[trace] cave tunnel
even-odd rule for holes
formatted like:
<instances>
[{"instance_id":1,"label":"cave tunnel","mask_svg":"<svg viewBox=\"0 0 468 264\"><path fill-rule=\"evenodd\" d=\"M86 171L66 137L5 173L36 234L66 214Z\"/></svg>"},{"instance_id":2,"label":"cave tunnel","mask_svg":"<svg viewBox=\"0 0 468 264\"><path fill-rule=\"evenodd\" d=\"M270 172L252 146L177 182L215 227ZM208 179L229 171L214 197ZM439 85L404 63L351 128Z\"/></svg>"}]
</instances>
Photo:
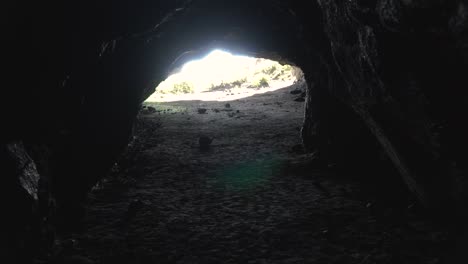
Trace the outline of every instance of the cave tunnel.
<instances>
[{"instance_id":1,"label":"cave tunnel","mask_svg":"<svg viewBox=\"0 0 468 264\"><path fill-rule=\"evenodd\" d=\"M2 263L467 263L468 237L466 227L467 116L468 4L465 0L435 1L242 0L106 1L10 2L4 4L4 62L6 70L1 107L2 133L0 146L2 219L0 251ZM190 102L185 111L163 110L144 102L168 76L189 61L203 57L217 48L231 53L271 60L300 70L301 103L292 88L225 102ZM209 122L221 124L216 133L205 127Z\"/></svg>"}]
</instances>

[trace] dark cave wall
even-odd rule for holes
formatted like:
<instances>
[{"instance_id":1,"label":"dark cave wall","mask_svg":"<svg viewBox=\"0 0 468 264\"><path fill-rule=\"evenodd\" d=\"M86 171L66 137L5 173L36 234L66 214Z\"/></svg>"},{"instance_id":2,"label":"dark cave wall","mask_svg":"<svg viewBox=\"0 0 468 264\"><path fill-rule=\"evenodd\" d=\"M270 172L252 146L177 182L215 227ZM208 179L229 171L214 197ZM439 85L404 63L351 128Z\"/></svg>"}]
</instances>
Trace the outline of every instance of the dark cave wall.
<instances>
[{"instance_id":1,"label":"dark cave wall","mask_svg":"<svg viewBox=\"0 0 468 264\"><path fill-rule=\"evenodd\" d=\"M467 80L463 73L466 69L466 51L460 43L461 32L466 31L466 22L453 23L460 20L460 11L465 4L461 2L446 3L442 1L381 1L376 4L357 2L319 1L324 15L325 28L330 40L331 51L335 67L345 84L332 87L329 91L349 104L367 125L396 167L409 187L426 206L440 209L464 199L459 194L463 192L464 180L460 172L466 161L464 155L459 147L467 144L462 134L466 134L461 116L465 115L466 110L460 107L466 100L464 89ZM457 143L449 143L443 134L451 134Z\"/></svg>"},{"instance_id":2,"label":"dark cave wall","mask_svg":"<svg viewBox=\"0 0 468 264\"><path fill-rule=\"evenodd\" d=\"M53 225L60 217L50 217L51 206L57 205L57 215L78 217L87 192L103 176L126 145L131 135L132 125L140 103L171 70L190 58L201 56L212 47L223 47L237 53L248 54L295 64L303 70L309 85L302 134L305 147L323 157L358 167L377 162L375 153L384 152L410 189L426 206L435 210L463 212L465 203L465 177L467 158L467 146L465 117L467 113L466 76L468 53L468 1L415 1L409 0L351 1L321 0L311 3L307 1L215 1L211 0L177 1L115 1L77 1L40 3L34 2L10 3L6 6L5 29L8 71L1 108L3 124L2 148L6 149L13 144L25 149L17 157L27 155L34 161L43 184L34 191L41 194L33 204L43 205L18 218L30 218L38 214ZM17 163L9 161L6 154L1 157L5 173L15 179L22 177ZM6 198L15 189L24 189L23 182L13 180L4 185ZM14 194L17 207L30 208L31 197Z\"/></svg>"}]
</instances>

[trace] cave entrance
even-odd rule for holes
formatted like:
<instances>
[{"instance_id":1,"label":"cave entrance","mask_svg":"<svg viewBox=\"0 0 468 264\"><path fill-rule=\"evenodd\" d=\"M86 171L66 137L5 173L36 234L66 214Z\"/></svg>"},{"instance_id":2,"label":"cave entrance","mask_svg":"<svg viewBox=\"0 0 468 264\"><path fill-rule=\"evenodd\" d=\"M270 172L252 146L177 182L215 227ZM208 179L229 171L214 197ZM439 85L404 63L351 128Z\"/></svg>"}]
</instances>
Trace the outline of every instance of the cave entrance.
<instances>
[{"instance_id":1,"label":"cave entrance","mask_svg":"<svg viewBox=\"0 0 468 264\"><path fill-rule=\"evenodd\" d=\"M227 101L245 98L257 94L275 91L282 88L290 87L302 79L303 77L302 71L298 68L287 64L280 64L279 62L267 59L251 57L242 55L234 55L226 51L219 49L215 49L205 56L199 59L190 61L179 67L172 69L171 75L157 86L154 93L144 102L148 103L177 101L186 100L217 101Z\"/></svg>"},{"instance_id":2,"label":"cave entrance","mask_svg":"<svg viewBox=\"0 0 468 264\"><path fill-rule=\"evenodd\" d=\"M175 172L179 174L190 173L210 176L206 178L228 188L239 189L252 189L275 175L291 160L308 155L304 151L300 134L304 116L304 105L306 90L306 84L301 70L297 67L266 59L243 56L237 56L221 50L214 50L201 59L189 62L173 70L173 74L158 86L155 91L144 103L137 122L134 144L148 154L147 158L157 164L164 164L164 170L154 169L159 173L171 175Z\"/></svg>"}]
</instances>

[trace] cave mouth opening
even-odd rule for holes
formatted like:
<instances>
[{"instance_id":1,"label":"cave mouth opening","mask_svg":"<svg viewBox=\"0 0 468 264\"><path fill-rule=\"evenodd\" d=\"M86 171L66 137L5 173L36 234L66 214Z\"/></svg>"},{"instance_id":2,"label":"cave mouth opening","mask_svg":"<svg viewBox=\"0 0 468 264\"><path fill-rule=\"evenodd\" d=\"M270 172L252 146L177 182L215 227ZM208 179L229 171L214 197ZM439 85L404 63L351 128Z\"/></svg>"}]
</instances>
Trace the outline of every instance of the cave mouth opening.
<instances>
[{"instance_id":1,"label":"cave mouth opening","mask_svg":"<svg viewBox=\"0 0 468 264\"><path fill-rule=\"evenodd\" d=\"M221 49L213 49L211 52L200 58L189 61L178 67L173 67L170 74L167 79L160 83L155 89L154 93L145 100L145 103L171 102L178 101L229 101L246 98L255 95L274 91L291 86L301 80L303 75L301 70L297 67L268 59L235 54Z\"/></svg>"},{"instance_id":2,"label":"cave mouth opening","mask_svg":"<svg viewBox=\"0 0 468 264\"><path fill-rule=\"evenodd\" d=\"M158 86L155 91L143 104L137 120L132 148L148 156L143 159L151 160L156 164L163 164L169 173L148 167L143 169L160 175L164 178L172 178L171 173L183 174L187 167L194 174L200 173L221 186L230 190L252 190L282 173L282 169L292 160L306 161L308 157L302 143L301 130L304 120L304 104L307 86L302 70L298 67L267 59L236 55L217 49L196 60L192 60L178 67L171 66L173 74Z\"/></svg>"}]
</instances>

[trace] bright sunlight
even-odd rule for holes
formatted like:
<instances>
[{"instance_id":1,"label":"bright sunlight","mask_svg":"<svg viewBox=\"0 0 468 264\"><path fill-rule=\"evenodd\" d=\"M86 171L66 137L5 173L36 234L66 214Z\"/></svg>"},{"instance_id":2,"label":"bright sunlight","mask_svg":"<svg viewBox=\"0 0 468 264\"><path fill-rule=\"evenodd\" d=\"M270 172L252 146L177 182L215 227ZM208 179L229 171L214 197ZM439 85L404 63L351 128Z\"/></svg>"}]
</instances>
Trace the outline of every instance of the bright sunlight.
<instances>
[{"instance_id":1,"label":"bright sunlight","mask_svg":"<svg viewBox=\"0 0 468 264\"><path fill-rule=\"evenodd\" d=\"M163 102L187 100L220 101L224 101L238 99L287 87L293 84L297 79L297 73L298 69L289 65L283 65L272 60L234 55L225 51L219 50L214 50L202 59L190 61L183 65L180 71L170 76L157 87L154 93L145 102Z\"/></svg>"}]
</instances>

